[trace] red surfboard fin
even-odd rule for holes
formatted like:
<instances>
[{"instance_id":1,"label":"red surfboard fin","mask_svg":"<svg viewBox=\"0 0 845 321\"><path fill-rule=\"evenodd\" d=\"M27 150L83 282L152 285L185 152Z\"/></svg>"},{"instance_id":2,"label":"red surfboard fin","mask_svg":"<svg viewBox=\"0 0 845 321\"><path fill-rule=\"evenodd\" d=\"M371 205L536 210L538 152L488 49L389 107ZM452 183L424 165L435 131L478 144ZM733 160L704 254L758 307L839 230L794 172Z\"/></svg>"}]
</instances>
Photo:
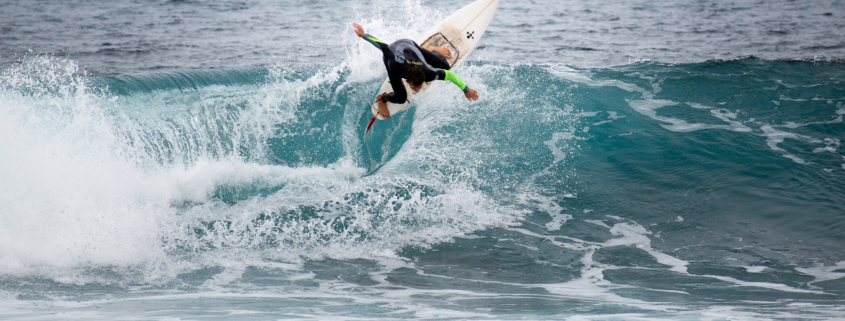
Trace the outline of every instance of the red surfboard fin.
<instances>
[{"instance_id":1,"label":"red surfboard fin","mask_svg":"<svg viewBox=\"0 0 845 321\"><path fill-rule=\"evenodd\" d=\"M365 134L367 134L377 118L377 115L370 120L366 129ZM380 94L375 102L378 102L383 101L383 95L387 93L383 93L381 94Z\"/></svg>"},{"instance_id":2,"label":"red surfboard fin","mask_svg":"<svg viewBox=\"0 0 845 321\"><path fill-rule=\"evenodd\" d=\"M369 123L366 129L365 134L367 134L374 123L376 119L375 115L369 122Z\"/></svg>"}]
</instances>

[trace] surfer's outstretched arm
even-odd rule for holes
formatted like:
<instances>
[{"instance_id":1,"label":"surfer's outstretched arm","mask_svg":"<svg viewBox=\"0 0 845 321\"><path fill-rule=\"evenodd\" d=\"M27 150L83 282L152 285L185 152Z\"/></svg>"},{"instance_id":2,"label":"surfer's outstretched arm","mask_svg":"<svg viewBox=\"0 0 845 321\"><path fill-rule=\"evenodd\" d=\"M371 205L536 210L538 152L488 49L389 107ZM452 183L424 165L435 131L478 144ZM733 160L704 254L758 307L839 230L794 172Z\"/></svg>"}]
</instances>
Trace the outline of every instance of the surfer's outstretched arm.
<instances>
[{"instance_id":1,"label":"surfer's outstretched arm","mask_svg":"<svg viewBox=\"0 0 845 321\"><path fill-rule=\"evenodd\" d=\"M377 48L381 50L387 57L388 53L391 59L393 55L389 48L388 44L381 41L371 35L365 33L362 27L356 23L353 23L353 26L357 35L373 45Z\"/></svg>"},{"instance_id":2,"label":"surfer's outstretched arm","mask_svg":"<svg viewBox=\"0 0 845 321\"><path fill-rule=\"evenodd\" d=\"M429 46L429 48L438 50L433 51L425 49L414 43L425 62L423 66L430 71L426 73L427 77L426 81L439 80L446 80L450 81L460 88L464 93L466 98L471 101L479 99L476 91L468 87L464 81L455 73L450 70L450 65L439 49L451 55L448 49L444 47L435 47Z\"/></svg>"},{"instance_id":3,"label":"surfer's outstretched arm","mask_svg":"<svg viewBox=\"0 0 845 321\"><path fill-rule=\"evenodd\" d=\"M362 38L367 41L369 42L382 51L387 56L389 52L391 59L393 55L391 50L389 48L388 44L387 44L368 34L365 34Z\"/></svg>"},{"instance_id":4,"label":"surfer's outstretched arm","mask_svg":"<svg viewBox=\"0 0 845 321\"><path fill-rule=\"evenodd\" d=\"M450 70L439 70L437 73L437 80L445 80L449 81L453 83L461 89L464 93L466 98L470 100L470 101L477 100L479 96L475 90L468 87L464 81L455 73Z\"/></svg>"}]
</instances>

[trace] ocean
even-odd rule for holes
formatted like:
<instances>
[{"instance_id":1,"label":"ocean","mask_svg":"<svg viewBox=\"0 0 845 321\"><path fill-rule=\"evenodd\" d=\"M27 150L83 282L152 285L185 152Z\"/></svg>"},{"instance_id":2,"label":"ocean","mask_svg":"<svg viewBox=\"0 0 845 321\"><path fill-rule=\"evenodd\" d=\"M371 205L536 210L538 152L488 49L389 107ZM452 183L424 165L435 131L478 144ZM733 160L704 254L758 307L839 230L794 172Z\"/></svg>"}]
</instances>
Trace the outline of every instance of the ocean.
<instances>
[{"instance_id":1,"label":"ocean","mask_svg":"<svg viewBox=\"0 0 845 321\"><path fill-rule=\"evenodd\" d=\"M845 122L845 1L558 1L503 1L478 47L456 72L481 98L471 103L449 82L435 82L408 110L376 124L365 136L371 103L386 75L379 51L353 34L351 22L386 42L417 37L469 1L442 0L356 1L0 1L0 319L7 320L457 320L845 320Z\"/></svg>"}]
</instances>

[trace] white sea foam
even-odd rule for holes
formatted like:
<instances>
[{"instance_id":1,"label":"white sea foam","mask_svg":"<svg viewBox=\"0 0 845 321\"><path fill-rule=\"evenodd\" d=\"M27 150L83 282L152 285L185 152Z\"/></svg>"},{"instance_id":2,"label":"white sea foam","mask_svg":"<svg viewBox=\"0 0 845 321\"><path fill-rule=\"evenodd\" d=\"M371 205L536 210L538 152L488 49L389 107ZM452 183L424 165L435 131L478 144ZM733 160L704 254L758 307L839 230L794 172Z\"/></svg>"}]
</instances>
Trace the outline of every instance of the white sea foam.
<instances>
[{"instance_id":1,"label":"white sea foam","mask_svg":"<svg viewBox=\"0 0 845 321\"><path fill-rule=\"evenodd\" d=\"M701 104L691 102L687 102L687 106L688 105L691 107L698 109L712 109L713 107L706 106Z\"/></svg>"},{"instance_id":2,"label":"white sea foam","mask_svg":"<svg viewBox=\"0 0 845 321\"><path fill-rule=\"evenodd\" d=\"M667 124L661 124L665 129L676 132L689 132L701 130L728 130L736 132L756 132L737 119L737 113L722 108L718 109L693 102L686 102L685 104L696 109L709 109L712 116L725 122L728 125L717 125L698 123L690 123L682 119L658 115L657 110L664 107L681 105L671 100L654 99L659 87L654 87L655 91L649 91L640 87L617 80L592 80L593 75L588 71L579 70L563 66L555 66L549 69L552 74L567 80L596 87L616 87L629 92L638 92L642 94L642 100L632 100L627 103L631 108L641 114L650 118ZM824 143L825 147L814 148L813 152L835 152L839 145L838 138L830 138L820 139L775 129L775 127L783 127L793 129L814 124L829 124L842 122L845 109L841 102L837 102L837 112L838 118L828 121L805 123L786 122L782 125L777 126L762 124L760 129L770 149L799 164L809 164L806 160L777 146L786 138L799 140L813 144ZM792 99L781 95L780 100L804 102L808 99ZM598 122L593 125L600 125L606 122ZM754 122L753 118L747 122ZM776 106L780 103L775 101Z\"/></svg>"},{"instance_id":3,"label":"white sea foam","mask_svg":"<svg viewBox=\"0 0 845 321\"><path fill-rule=\"evenodd\" d=\"M688 132L706 129L719 129L743 131L742 129L735 129L734 127L727 125L714 125L698 123L689 123L683 120L675 118L662 116L657 116L657 109L665 107L678 105L678 103L667 100L634 100L629 102L629 106L636 111L652 119L671 124L669 125L662 124L661 126L671 131L678 132Z\"/></svg>"},{"instance_id":4,"label":"white sea foam","mask_svg":"<svg viewBox=\"0 0 845 321\"><path fill-rule=\"evenodd\" d=\"M776 129L773 126L765 125L760 128L766 137L767 146L774 151L781 152L783 156L790 159L799 164L807 164L807 162L797 156L794 155L779 147L778 144L782 143L787 138L791 139L808 141L813 139L811 137L787 132Z\"/></svg>"},{"instance_id":5,"label":"white sea foam","mask_svg":"<svg viewBox=\"0 0 845 321\"><path fill-rule=\"evenodd\" d=\"M610 229L610 225L609 227L604 221L598 220L591 220L587 219L583 221Z\"/></svg>"},{"instance_id":6,"label":"white sea foam","mask_svg":"<svg viewBox=\"0 0 845 321\"><path fill-rule=\"evenodd\" d=\"M736 112L731 112L725 109L712 109L710 111L713 116L727 123L731 126L731 131L742 132L751 132L752 130L751 128L746 126L740 122L736 121L735 120L737 116Z\"/></svg>"},{"instance_id":7,"label":"white sea foam","mask_svg":"<svg viewBox=\"0 0 845 321\"><path fill-rule=\"evenodd\" d=\"M209 151L193 140L204 139L207 145L214 145L214 137L202 136L204 127L184 146L169 145L176 164L161 164L162 159L146 152L163 150L161 144L141 136L148 130L135 127L111 113L115 105L129 107L130 113L138 102L153 110L160 107L149 97L115 99L89 88L85 79L76 75L77 68L73 63L44 56L29 58L21 67L4 70L2 82L10 87L1 93L3 121L2 131L6 138L0 146L1 172L5 182L0 188L3 206L0 228L0 260L4 273L15 274L38 273L49 276L73 268L104 266L120 267L167 261L163 239L170 238L174 228L168 224L176 212L171 202L185 201L204 202L212 191L220 185L239 185L255 181L271 186L314 175L337 173L344 179L362 175L363 169L337 170L317 168L290 168L249 163L237 157L206 159L185 154L193 152L199 155ZM283 121L292 117L268 117L266 105L277 105L273 98L290 99L287 95L273 96L271 89L263 98L242 113L245 135L238 135L237 128L221 129L236 137L250 137L262 140L261 130L273 130L268 121ZM173 129L170 142L179 142L180 129ZM262 144L252 144L254 153L261 155ZM293 87L294 92L312 84ZM53 275L58 280L66 280L67 276ZM151 95L171 95L167 91ZM208 91L222 90L213 86Z\"/></svg>"},{"instance_id":8,"label":"white sea foam","mask_svg":"<svg viewBox=\"0 0 845 321\"><path fill-rule=\"evenodd\" d=\"M825 138L822 142L826 146L813 149L813 153L817 153L826 152L835 153L836 151L840 146L840 139L836 138Z\"/></svg>"},{"instance_id":9,"label":"white sea foam","mask_svg":"<svg viewBox=\"0 0 845 321\"><path fill-rule=\"evenodd\" d=\"M550 73L561 78L574 82L581 83L594 87L608 87L606 86L616 87L629 92L640 92L645 99L650 99L653 97L654 93L635 85L616 80L594 80L592 77L592 73L586 70L581 70L562 65L556 65L549 68Z\"/></svg>"},{"instance_id":10,"label":"white sea foam","mask_svg":"<svg viewBox=\"0 0 845 321\"><path fill-rule=\"evenodd\" d=\"M7 69L2 79L13 88L0 92L1 133L7 138L0 142L2 212L0 216L0 266L5 274L40 274L69 283L84 283L92 281L74 270L107 266L118 268L138 267L145 270L144 280L171 276L197 268L241 262L230 266L208 286L234 281L247 264L265 264L267 258L296 262L301 257L364 258L395 255L395 251L407 245L429 246L482 228L510 225L525 212L504 206L470 186L473 176L447 177L440 175L417 177L417 171L400 169L424 164L451 168L455 159L465 159L465 150L440 140L429 128L443 125L443 117L427 120L425 103L420 106L421 116L407 145L378 173L364 177L365 170L350 160L356 153L357 112L346 118L346 156L327 166L289 166L264 164L267 138L274 136L278 125L297 120L298 103L308 95L323 95L320 89L337 82L342 68L361 68L360 64L323 70L304 80L287 81L285 68L271 68L270 83L256 88L202 88L209 97L190 102L171 90L114 98L87 88L86 80L75 76L75 64L47 58L23 66L28 70ZM232 205L210 197L221 189L266 189ZM319 219L280 218L261 222L261 215L272 217L299 210L301 205L321 209ZM537 204L563 224L567 218L561 207L545 197ZM137 117L142 107L162 113L195 112L186 118ZM347 196L359 194L384 210L379 216ZM241 110L222 115L223 109L206 109L203 104L243 105ZM473 73L496 72L475 69L463 74L479 90L485 85ZM166 254L175 248L186 248L194 252L186 261ZM460 100L444 97L433 104L467 105ZM350 230L337 232L332 223L341 218ZM284 250L260 250L269 244L286 244ZM359 78L351 77L353 82L378 77L378 72ZM240 148L249 151L249 159L236 154ZM436 195L424 195L420 188L430 188ZM22 94L28 90L38 91L38 96ZM507 95L484 99L513 99ZM363 240L358 233L376 235ZM410 197L397 196L396 189ZM565 145L556 149L564 154Z\"/></svg>"},{"instance_id":11,"label":"white sea foam","mask_svg":"<svg viewBox=\"0 0 845 321\"><path fill-rule=\"evenodd\" d=\"M675 272L686 273L688 262L673 257L655 250L651 246L650 239L646 236L651 233L641 226L637 224L619 223L613 226L609 231L614 235L621 235L622 237L609 240L602 245L607 246L633 245L640 249L645 251L655 258L659 263L671 266L670 270Z\"/></svg>"},{"instance_id":12,"label":"white sea foam","mask_svg":"<svg viewBox=\"0 0 845 321\"><path fill-rule=\"evenodd\" d=\"M763 266L746 266L748 267L743 267L750 273L760 273L769 267Z\"/></svg>"},{"instance_id":13,"label":"white sea foam","mask_svg":"<svg viewBox=\"0 0 845 321\"><path fill-rule=\"evenodd\" d=\"M566 141L576 139L572 132L556 132L552 134L552 138L548 141L543 142L551 150L554 157L554 162L556 163L565 160L567 156L565 152L556 144L560 141Z\"/></svg>"},{"instance_id":14,"label":"white sea foam","mask_svg":"<svg viewBox=\"0 0 845 321\"><path fill-rule=\"evenodd\" d=\"M0 82L0 88L7 86L0 94L0 127L4 138L0 144L0 175L4 181L0 188L0 269L9 275L33 271L48 274L51 269L89 265L120 265L141 263L163 255L158 243L159 219L173 213L167 201L175 192L155 177L150 177L122 157L124 149L111 127L112 120L99 106L101 99L90 93L85 81L74 76L76 66L70 62L40 56L28 61L19 69L7 70ZM38 92L27 96L21 92Z\"/></svg>"},{"instance_id":15,"label":"white sea foam","mask_svg":"<svg viewBox=\"0 0 845 321\"><path fill-rule=\"evenodd\" d=\"M840 279L845 278L845 268L845 261L840 261L833 265L829 266L819 265L814 267L804 268L800 267L796 267L795 270L803 274L809 275L814 277L814 280L808 283L808 285L813 286L813 283Z\"/></svg>"},{"instance_id":16,"label":"white sea foam","mask_svg":"<svg viewBox=\"0 0 845 321\"><path fill-rule=\"evenodd\" d=\"M617 112L613 111L608 111L609 116L608 117L609 119L614 120L624 118L627 116L618 116Z\"/></svg>"},{"instance_id":17,"label":"white sea foam","mask_svg":"<svg viewBox=\"0 0 845 321\"><path fill-rule=\"evenodd\" d=\"M642 308L660 310L666 309L667 305L654 305L625 298L621 298L608 291L618 286L604 280L601 271L618 268L609 265L598 263L591 259L597 249L621 246L632 246L644 251L654 258L657 262L669 266L669 270L686 276L709 278L731 283L737 286L764 288L786 292L821 294L828 294L822 291L801 289L784 284L764 282L749 282L726 276L716 275L702 275L690 274L687 270L688 262L653 249L649 237L650 232L638 224L632 222L628 223L619 223L609 226L603 221L593 220L584 220L589 223L608 228L611 234L618 237L610 239L601 243L589 242L567 237L565 238L575 243L554 241L554 237L541 235L522 229L512 229L523 234L546 239L556 245L572 250L583 252L584 256L581 260L584 266L578 279L560 284L547 285L543 287L554 293L564 294L577 288L580 289L580 297L594 297L624 305L635 305ZM834 266L811 268L795 268L799 272L817 277L812 283L845 277L845 273L832 272L845 266L845 262L841 262ZM748 272L755 273L760 273L767 267L757 266L745 267Z\"/></svg>"},{"instance_id":18,"label":"white sea foam","mask_svg":"<svg viewBox=\"0 0 845 321\"><path fill-rule=\"evenodd\" d=\"M548 231L555 231L560 230L561 226L563 226L569 220L573 218L573 216L569 214L563 214L562 209L552 208L546 208L548 214L549 212L552 219L550 222L546 223L545 226Z\"/></svg>"}]
</instances>

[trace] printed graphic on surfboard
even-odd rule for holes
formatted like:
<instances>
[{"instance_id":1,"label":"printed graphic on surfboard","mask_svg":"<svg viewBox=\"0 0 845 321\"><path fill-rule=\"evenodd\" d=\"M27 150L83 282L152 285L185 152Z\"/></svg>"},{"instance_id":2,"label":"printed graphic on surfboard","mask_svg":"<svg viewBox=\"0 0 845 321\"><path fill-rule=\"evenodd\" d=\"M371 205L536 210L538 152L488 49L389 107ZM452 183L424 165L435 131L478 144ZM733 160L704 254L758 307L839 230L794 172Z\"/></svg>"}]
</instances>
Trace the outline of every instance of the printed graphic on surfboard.
<instances>
[{"instance_id":1,"label":"printed graphic on surfboard","mask_svg":"<svg viewBox=\"0 0 845 321\"><path fill-rule=\"evenodd\" d=\"M430 45L437 47L448 47L452 54L452 58L447 60L453 69L459 65L468 55L480 40L496 11L499 0L477 0L454 13L445 19L422 37L416 41L421 47L425 48ZM409 108L415 97L407 82L403 80L406 90L409 94L408 98L409 102L402 104L387 104L391 116ZM385 80L378 93L393 93L392 87L388 80ZM371 110L374 116L381 120L386 119L378 113L378 105L374 102L371 106ZM427 86L425 83L420 92L427 90Z\"/></svg>"}]
</instances>

